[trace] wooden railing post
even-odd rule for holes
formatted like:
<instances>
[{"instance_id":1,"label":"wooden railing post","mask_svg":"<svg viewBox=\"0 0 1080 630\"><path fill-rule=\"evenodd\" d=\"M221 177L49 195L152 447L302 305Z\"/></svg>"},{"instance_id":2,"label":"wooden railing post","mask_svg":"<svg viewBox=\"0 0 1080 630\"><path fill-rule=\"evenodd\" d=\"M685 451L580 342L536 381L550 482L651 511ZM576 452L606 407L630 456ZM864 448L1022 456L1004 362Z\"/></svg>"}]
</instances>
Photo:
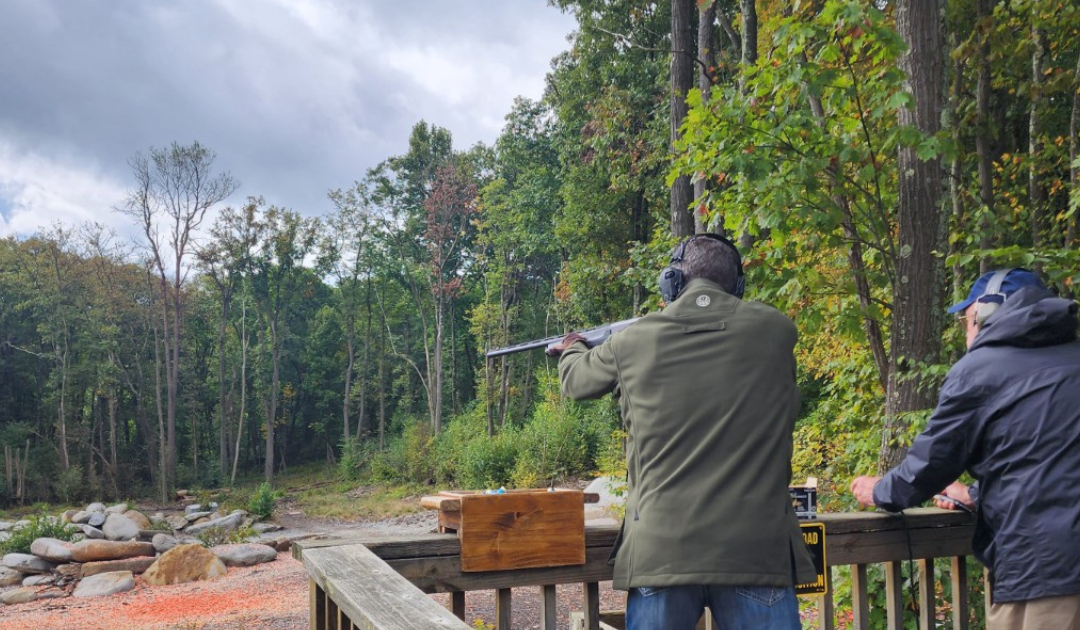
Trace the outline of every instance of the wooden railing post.
<instances>
[{"instance_id":1,"label":"wooden railing post","mask_svg":"<svg viewBox=\"0 0 1080 630\"><path fill-rule=\"evenodd\" d=\"M587 582L583 584L583 606L584 612L585 630L600 630L599 599L599 584L596 582Z\"/></svg>"},{"instance_id":2,"label":"wooden railing post","mask_svg":"<svg viewBox=\"0 0 1080 630\"><path fill-rule=\"evenodd\" d=\"M453 591L451 594L451 611L456 617L464 621L466 612L465 610L466 594L464 591Z\"/></svg>"},{"instance_id":3,"label":"wooden railing post","mask_svg":"<svg viewBox=\"0 0 1080 630\"><path fill-rule=\"evenodd\" d=\"M853 613L853 627L858 630L870 630L867 564L858 564L851 567L852 574L851 581L851 597Z\"/></svg>"},{"instance_id":4,"label":"wooden railing post","mask_svg":"<svg viewBox=\"0 0 1080 630\"><path fill-rule=\"evenodd\" d=\"M903 580L901 562L897 561L885 562L886 613L887 617L887 630L904 630L903 621Z\"/></svg>"},{"instance_id":5,"label":"wooden railing post","mask_svg":"<svg viewBox=\"0 0 1080 630\"><path fill-rule=\"evenodd\" d=\"M557 612L557 588L555 584L543 585L541 590L542 594L542 600L540 610L540 626L541 630L556 630Z\"/></svg>"},{"instance_id":6,"label":"wooden railing post","mask_svg":"<svg viewBox=\"0 0 1080 630\"><path fill-rule=\"evenodd\" d=\"M919 614L918 623L920 630L934 630L936 606L934 590L934 568L932 559L919 559L917 563L918 571L918 610Z\"/></svg>"},{"instance_id":7,"label":"wooden railing post","mask_svg":"<svg viewBox=\"0 0 1080 630\"><path fill-rule=\"evenodd\" d=\"M497 630L511 630L512 606L512 592L510 588L502 588L496 590L496 626Z\"/></svg>"},{"instance_id":8,"label":"wooden railing post","mask_svg":"<svg viewBox=\"0 0 1080 630\"><path fill-rule=\"evenodd\" d=\"M968 630L969 607L968 596L968 582L966 557L952 557L951 562L951 569L950 573L952 597L952 621L954 630Z\"/></svg>"},{"instance_id":9,"label":"wooden railing post","mask_svg":"<svg viewBox=\"0 0 1080 630\"><path fill-rule=\"evenodd\" d=\"M326 595L324 591L316 583L313 579L309 579L309 617L311 630L328 630L325 623Z\"/></svg>"}]
</instances>

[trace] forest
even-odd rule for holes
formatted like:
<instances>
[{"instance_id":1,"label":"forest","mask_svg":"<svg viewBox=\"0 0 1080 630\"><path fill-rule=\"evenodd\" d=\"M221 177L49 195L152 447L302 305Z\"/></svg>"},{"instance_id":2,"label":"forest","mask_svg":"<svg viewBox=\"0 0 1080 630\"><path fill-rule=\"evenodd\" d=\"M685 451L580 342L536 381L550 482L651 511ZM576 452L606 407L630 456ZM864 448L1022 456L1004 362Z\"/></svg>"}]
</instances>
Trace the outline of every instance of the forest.
<instances>
[{"instance_id":1,"label":"forest","mask_svg":"<svg viewBox=\"0 0 1080 630\"><path fill-rule=\"evenodd\" d=\"M942 377L963 350L963 333L944 313L981 272L1011 265L1037 270L1060 294L1072 297L1080 272L1080 5L1070 0L904 0L869 3L846 0L669 0L552 0L578 22L567 49L553 60L541 100L517 99L495 144L454 149L452 130L417 121L407 148L327 193L334 211L324 215L232 197L239 183L207 142L132 149L130 189L116 207L142 236L126 242L98 224L43 226L37 234L0 239L0 505L161 495L182 487L220 487L242 477L272 479L290 466L324 462L355 478L464 487L539 486L570 476L620 471L620 422L610 399L584 404L560 399L555 362L536 350L485 360L485 350L642 315L660 307L656 278L679 239L707 230L736 239L744 257L748 299L774 304L796 322L803 410L797 428L795 475L819 477L825 507L840 505L849 478L895 464L932 409Z\"/></svg>"}]
</instances>

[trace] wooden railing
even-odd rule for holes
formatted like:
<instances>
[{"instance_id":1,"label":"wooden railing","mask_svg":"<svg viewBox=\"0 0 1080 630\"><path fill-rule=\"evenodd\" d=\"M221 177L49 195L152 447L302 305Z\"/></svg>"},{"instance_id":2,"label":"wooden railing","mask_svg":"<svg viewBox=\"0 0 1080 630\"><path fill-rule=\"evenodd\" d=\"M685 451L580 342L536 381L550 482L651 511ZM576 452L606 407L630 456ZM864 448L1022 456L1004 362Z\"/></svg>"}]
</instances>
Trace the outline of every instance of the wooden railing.
<instances>
[{"instance_id":1,"label":"wooden railing","mask_svg":"<svg viewBox=\"0 0 1080 630\"><path fill-rule=\"evenodd\" d=\"M527 586L542 586L541 629L555 629L556 584L581 583L585 629L600 629L599 583L612 578L612 569L607 560L618 529L614 527L586 527L586 564L578 566L475 573L462 573L460 565L460 544L455 534L433 534L393 538L331 538L294 542L293 555L302 561L310 577L311 630L394 629L465 629L465 591L495 590L497 629L510 630L511 588ZM967 630L969 617L968 584L965 557L970 554L974 517L964 513L928 508L910 510L901 515L877 513L824 514L819 517L826 530L825 556L828 567L851 566L850 597L854 617L851 628L870 629L870 596L872 588L884 588L887 630L901 630L905 612L910 615L903 585L902 566L910 560L918 571L917 590L919 627L927 630L937 627L936 611L951 610L953 629ZM950 584L953 601L940 605L936 602L933 559L951 558ZM831 583L827 595L816 596L818 628L833 630L835 588ZM870 584L867 575L868 564L884 563L884 584ZM450 610L435 602L427 593L450 593Z\"/></svg>"}]
</instances>

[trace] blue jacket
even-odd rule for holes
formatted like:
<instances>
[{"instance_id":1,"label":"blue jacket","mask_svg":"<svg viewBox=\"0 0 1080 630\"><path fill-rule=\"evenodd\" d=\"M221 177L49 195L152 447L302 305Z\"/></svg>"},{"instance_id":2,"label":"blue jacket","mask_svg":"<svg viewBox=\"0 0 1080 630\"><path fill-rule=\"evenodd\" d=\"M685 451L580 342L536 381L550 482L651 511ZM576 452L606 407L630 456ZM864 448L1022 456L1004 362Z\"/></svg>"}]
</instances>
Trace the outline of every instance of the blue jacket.
<instances>
[{"instance_id":1,"label":"blue jacket","mask_svg":"<svg viewBox=\"0 0 1080 630\"><path fill-rule=\"evenodd\" d=\"M1001 603L1080 593L1080 343L1077 339L1077 304L1034 286L1017 291L984 324L966 355L952 367L944 383L936 410L900 465L885 475L874 489L875 504L893 512L924 502L967 470L977 481L977 518L973 547L976 556L991 570L993 601Z\"/></svg>"}]
</instances>

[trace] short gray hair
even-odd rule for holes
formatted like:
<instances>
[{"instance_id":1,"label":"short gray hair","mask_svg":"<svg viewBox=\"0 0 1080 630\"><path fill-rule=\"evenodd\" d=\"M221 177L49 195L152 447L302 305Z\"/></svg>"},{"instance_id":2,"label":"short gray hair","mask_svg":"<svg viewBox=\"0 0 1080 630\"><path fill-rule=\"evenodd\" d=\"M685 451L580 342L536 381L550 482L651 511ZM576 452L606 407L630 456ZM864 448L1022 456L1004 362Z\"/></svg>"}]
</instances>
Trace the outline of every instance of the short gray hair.
<instances>
[{"instance_id":1,"label":"short gray hair","mask_svg":"<svg viewBox=\"0 0 1080 630\"><path fill-rule=\"evenodd\" d=\"M725 291L733 294L737 284L740 260L737 250L720 240L702 235L693 236L686 244L682 261L673 265L682 270L685 282L698 278L707 279L717 284Z\"/></svg>"}]
</instances>

